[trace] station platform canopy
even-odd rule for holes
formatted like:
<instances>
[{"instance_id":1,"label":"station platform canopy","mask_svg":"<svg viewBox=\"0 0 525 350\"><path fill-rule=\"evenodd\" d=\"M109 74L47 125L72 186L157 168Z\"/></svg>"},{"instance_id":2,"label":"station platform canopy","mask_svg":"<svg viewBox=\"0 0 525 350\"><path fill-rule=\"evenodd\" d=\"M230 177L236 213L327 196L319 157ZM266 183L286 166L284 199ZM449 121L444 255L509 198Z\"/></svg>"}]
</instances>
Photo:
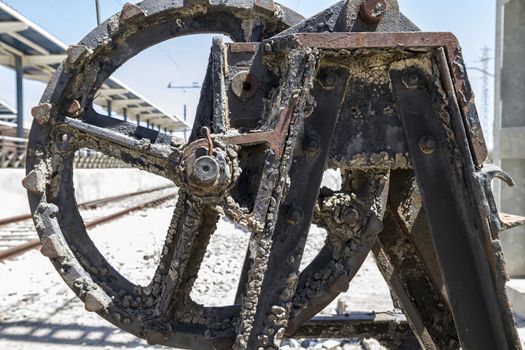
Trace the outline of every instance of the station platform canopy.
<instances>
[{"instance_id":1,"label":"station platform canopy","mask_svg":"<svg viewBox=\"0 0 525 350\"><path fill-rule=\"evenodd\" d=\"M8 136L12 137L16 136L17 120L17 113L15 109L6 102L0 99L0 137ZM30 123L26 123L24 126L24 139L29 135Z\"/></svg>"},{"instance_id":2,"label":"station platform canopy","mask_svg":"<svg viewBox=\"0 0 525 350\"><path fill-rule=\"evenodd\" d=\"M16 69L18 59L22 64L24 77L30 79L47 83L56 69L66 57L67 45L4 3L0 0L0 65ZM186 122L176 116L171 115L151 103L145 98L115 78L110 77L99 91L94 102L104 109L122 115L126 114L128 120L136 120L138 115L140 121L149 122L149 125L156 126L171 132L178 132L186 130L189 126Z\"/></svg>"},{"instance_id":3,"label":"station platform canopy","mask_svg":"<svg viewBox=\"0 0 525 350\"><path fill-rule=\"evenodd\" d=\"M16 110L12 107L6 102L1 99L0 100L0 123L2 123L11 124L16 126L16 121L17 115Z\"/></svg>"}]
</instances>

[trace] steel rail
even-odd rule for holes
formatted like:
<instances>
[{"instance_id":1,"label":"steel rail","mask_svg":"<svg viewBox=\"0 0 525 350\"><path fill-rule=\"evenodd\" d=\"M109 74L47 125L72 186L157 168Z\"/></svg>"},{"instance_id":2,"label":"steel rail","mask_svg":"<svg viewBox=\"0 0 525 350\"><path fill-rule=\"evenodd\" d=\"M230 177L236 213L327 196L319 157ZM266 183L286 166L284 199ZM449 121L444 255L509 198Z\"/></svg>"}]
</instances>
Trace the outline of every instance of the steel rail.
<instances>
[{"instance_id":1,"label":"steel rail","mask_svg":"<svg viewBox=\"0 0 525 350\"><path fill-rule=\"evenodd\" d=\"M177 196L174 192L173 194L168 195L128 208L122 210L100 218L91 221L85 225L86 229L90 229L100 225L114 220L118 218L123 217L134 211L135 211L160 204ZM35 239L19 245L13 247L0 252L0 261L6 260L22 254L28 251L41 246L41 243L39 239Z\"/></svg>"},{"instance_id":2,"label":"steel rail","mask_svg":"<svg viewBox=\"0 0 525 350\"><path fill-rule=\"evenodd\" d=\"M78 205L79 209L89 209L93 208L112 202L148 193L152 193L167 189L175 186L171 185L165 185L145 190L119 195L104 198L85 202ZM29 214L23 214L16 216L0 219L0 227L10 224L15 223L22 221L31 219L33 215Z\"/></svg>"}]
</instances>

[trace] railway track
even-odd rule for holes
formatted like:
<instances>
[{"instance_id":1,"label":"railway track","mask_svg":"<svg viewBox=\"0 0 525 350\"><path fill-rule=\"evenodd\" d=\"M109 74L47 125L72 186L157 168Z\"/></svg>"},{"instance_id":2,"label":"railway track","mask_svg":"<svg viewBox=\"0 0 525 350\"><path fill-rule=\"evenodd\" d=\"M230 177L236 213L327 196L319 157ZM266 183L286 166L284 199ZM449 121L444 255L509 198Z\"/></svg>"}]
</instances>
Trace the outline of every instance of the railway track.
<instances>
[{"instance_id":1,"label":"railway track","mask_svg":"<svg viewBox=\"0 0 525 350\"><path fill-rule=\"evenodd\" d=\"M80 209L87 229L91 229L97 226L125 216L135 211L150 207L157 206L167 201L176 197L177 193L173 186L163 186L147 190L90 201L78 205ZM0 220L0 261L6 260L22 254L32 249L40 248L40 241L36 234L30 214L26 214L12 217Z\"/></svg>"}]
</instances>

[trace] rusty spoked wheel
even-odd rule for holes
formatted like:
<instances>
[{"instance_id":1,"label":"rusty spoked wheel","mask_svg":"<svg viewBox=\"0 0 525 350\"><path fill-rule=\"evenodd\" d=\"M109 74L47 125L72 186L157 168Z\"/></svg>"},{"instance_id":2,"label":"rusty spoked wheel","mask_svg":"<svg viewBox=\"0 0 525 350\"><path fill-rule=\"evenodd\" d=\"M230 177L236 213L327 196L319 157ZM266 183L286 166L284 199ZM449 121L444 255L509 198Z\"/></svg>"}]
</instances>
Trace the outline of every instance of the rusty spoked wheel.
<instances>
[{"instance_id":1,"label":"rusty spoked wheel","mask_svg":"<svg viewBox=\"0 0 525 350\"><path fill-rule=\"evenodd\" d=\"M318 194L337 115L333 110L335 104L326 99L328 106L315 105L314 94L344 94L333 86L344 81L337 74L331 79L319 72L318 50L289 49L285 54L269 55L266 62L255 58L260 52L259 43L300 22L302 18L292 11L271 1L192 1L148 0L136 5L126 4L123 11L102 24L78 44L68 49L68 58L58 69L38 106L33 111L35 119L30 136L25 184L44 255L49 257L67 284L84 302L87 310L95 312L117 326L154 344L200 349L244 349L277 348L284 337L293 333L346 289L382 230L389 185L390 169L344 170L341 191L323 190ZM76 204L73 185L73 156L79 148L90 148L123 161L135 167L174 181L180 188L179 197L162 252L161 260L151 283L145 287L133 284L108 263L89 238ZM162 133L98 114L93 107L93 100L106 79L126 61L148 47L181 35L217 32L229 35L235 43L229 46L215 39L192 135L188 144ZM209 241L221 214L228 216L251 231L249 250L235 304L223 307L205 307L192 301L190 295ZM298 269L311 221L328 230L327 241L313 262L303 272ZM237 63L247 61L230 69L227 52L240 55ZM313 27L307 22L296 30L324 30L324 27ZM332 15L342 8L342 2L326 13ZM272 42L263 44L264 52L272 52ZM328 16L324 22L328 26L338 22ZM324 118L324 109L332 111Z\"/></svg>"}]
</instances>

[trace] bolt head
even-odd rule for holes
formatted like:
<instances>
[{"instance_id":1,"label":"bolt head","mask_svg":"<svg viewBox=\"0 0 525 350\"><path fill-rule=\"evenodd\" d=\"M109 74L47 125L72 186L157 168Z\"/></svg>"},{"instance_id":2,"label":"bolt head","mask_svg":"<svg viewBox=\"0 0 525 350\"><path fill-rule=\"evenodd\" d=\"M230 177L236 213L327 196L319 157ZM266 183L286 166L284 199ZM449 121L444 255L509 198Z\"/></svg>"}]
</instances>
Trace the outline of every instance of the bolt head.
<instances>
[{"instance_id":1,"label":"bolt head","mask_svg":"<svg viewBox=\"0 0 525 350\"><path fill-rule=\"evenodd\" d=\"M425 136L421 138L419 142L419 146L422 152L426 155L430 155L434 153L436 151L437 147L437 143L435 139L433 137L429 136Z\"/></svg>"},{"instance_id":2,"label":"bolt head","mask_svg":"<svg viewBox=\"0 0 525 350\"><path fill-rule=\"evenodd\" d=\"M311 136L306 138L303 144L303 148L305 152L306 153L310 155L317 153L320 148L320 142L318 138L313 136Z\"/></svg>"},{"instance_id":3,"label":"bolt head","mask_svg":"<svg viewBox=\"0 0 525 350\"><path fill-rule=\"evenodd\" d=\"M371 24L376 24L380 22L381 18L385 15L387 8L387 4L386 0L366 0L361 4L360 15L361 19L365 22Z\"/></svg>"},{"instance_id":4,"label":"bolt head","mask_svg":"<svg viewBox=\"0 0 525 350\"><path fill-rule=\"evenodd\" d=\"M419 86L421 79L420 75L416 72L408 72L403 78L403 83L404 81L406 87L411 88L416 88Z\"/></svg>"},{"instance_id":5,"label":"bolt head","mask_svg":"<svg viewBox=\"0 0 525 350\"><path fill-rule=\"evenodd\" d=\"M337 81L337 78L335 74L331 72L327 72L321 76L319 80L321 84L324 89L333 89Z\"/></svg>"},{"instance_id":6,"label":"bolt head","mask_svg":"<svg viewBox=\"0 0 525 350\"><path fill-rule=\"evenodd\" d=\"M348 207L349 208L345 208L342 214L342 219L344 223L350 226L352 226L356 225L359 219L359 213L356 209Z\"/></svg>"}]
</instances>

